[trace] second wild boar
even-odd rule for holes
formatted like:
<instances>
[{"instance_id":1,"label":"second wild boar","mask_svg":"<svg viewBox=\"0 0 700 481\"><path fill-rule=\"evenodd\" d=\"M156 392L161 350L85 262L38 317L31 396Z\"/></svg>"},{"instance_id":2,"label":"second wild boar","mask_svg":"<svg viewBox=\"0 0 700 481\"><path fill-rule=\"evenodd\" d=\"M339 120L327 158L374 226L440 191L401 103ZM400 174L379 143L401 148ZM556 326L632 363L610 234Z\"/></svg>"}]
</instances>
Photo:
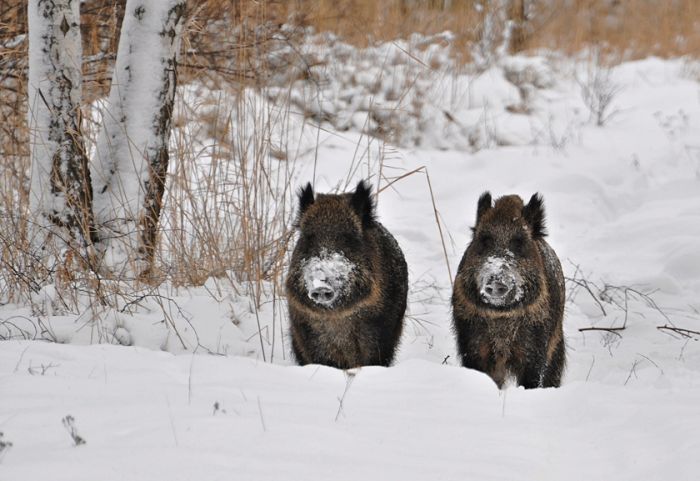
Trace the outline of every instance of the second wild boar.
<instances>
[{"instance_id":1,"label":"second wild boar","mask_svg":"<svg viewBox=\"0 0 700 481\"><path fill-rule=\"evenodd\" d=\"M493 204L490 193L484 192L478 202L476 224L473 230L473 237L460 263L454 283L452 300L454 329L456 334L459 355L463 366L485 372L501 387L509 377L515 378L517 384L529 388L559 386L565 363L565 345L563 335L563 320L565 296L564 279L560 262L554 251L545 240L545 215L542 197L537 194L533 195L527 204L517 195L503 196Z\"/></svg>"}]
</instances>

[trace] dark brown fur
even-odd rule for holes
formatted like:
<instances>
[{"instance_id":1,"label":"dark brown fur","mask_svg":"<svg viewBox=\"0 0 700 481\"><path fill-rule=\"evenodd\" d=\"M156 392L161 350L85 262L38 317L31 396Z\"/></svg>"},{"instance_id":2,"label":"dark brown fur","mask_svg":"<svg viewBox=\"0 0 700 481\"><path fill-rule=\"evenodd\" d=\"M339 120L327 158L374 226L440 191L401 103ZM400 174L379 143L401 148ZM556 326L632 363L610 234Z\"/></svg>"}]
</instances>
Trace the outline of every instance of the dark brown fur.
<instances>
[{"instance_id":1,"label":"dark brown fur","mask_svg":"<svg viewBox=\"0 0 700 481\"><path fill-rule=\"evenodd\" d=\"M563 273L557 256L545 240L544 211L541 197L535 193L526 206L519 196L512 195L499 198L492 207L491 195L487 192L481 196L477 210L477 220L472 241L468 246L459 266L455 280L452 300L454 328L462 365L488 373L500 388L511 374L519 384L527 388L559 386L565 363L565 347L562 328L565 297ZM511 253L515 268L522 279L522 297L517 301L498 307L485 301L477 285L479 271L487 257L507 251Z\"/></svg>"},{"instance_id":2,"label":"dark brown fur","mask_svg":"<svg viewBox=\"0 0 700 481\"><path fill-rule=\"evenodd\" d=\"M300 192L300 211L298 221L300 236L294 250L286 285L293 351L299 364L317 363L344 369L367 365L389 365L393 360L402 330L408 287L407 267L401 250L394 238L374 217L374 207L369 189L361 181L354 193L335 195L314 194L310 184ZM322 250L340 252L356 266L349 280L350 290L331 308L314 303L309 297L304 279L303 268L305 260L318 255Z\"/></svg>"}]
</instances>

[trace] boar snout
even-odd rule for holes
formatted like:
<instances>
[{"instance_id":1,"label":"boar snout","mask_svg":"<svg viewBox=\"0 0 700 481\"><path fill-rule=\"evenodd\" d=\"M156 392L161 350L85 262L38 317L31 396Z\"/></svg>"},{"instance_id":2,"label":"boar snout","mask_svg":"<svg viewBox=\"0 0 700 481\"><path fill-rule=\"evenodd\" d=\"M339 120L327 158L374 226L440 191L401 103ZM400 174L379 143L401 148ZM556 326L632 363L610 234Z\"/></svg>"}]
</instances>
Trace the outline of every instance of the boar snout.
<instances>
[{"instance_id":1,"label":"boar snout","mask_svg":"<svg viewBox=\"0 0 700 481\"><path fill-rule=\"evenodd\" d=\"M522 278L517 271L512 255L494 256L488 258L481 268L478 278L478 285L481 296L486 303L496 306L504 306L519 301L522 297Z\"/></svg>"},{"instance_id":2,"label":"boar snout","mask_svg":"<svg viewBox=\"0 0 700 481\"><path fill-rule=\"evenodd\" d=\"M485 294L490 297L494 297L501 298L505 297L510 290L510 287L503 283L499 280L494 277L491 277L484 288Z\"/></svg>"},{"instance_id":3,"label":"boar snout","mask_svg":"<svg viewBox=\"0 0 700 481\"><path fill-rule=\"evenodd\" d=\"M347 290L350 277L355 266L343 255L336 252L330 253L323 249L320 256L313 257L305 262L303 270L307 294L310 299L317 304L327 307L332 307L342 292Z\"/></svg>"},{"instance_id":4,"label":"boar snout","mask_svg":"<svg viewBox=\"0 0 700 481\"><path fill-rule=\"evenodd\" d=\"M309 292L309 296L315 303L327 305L332 304L335 299L337 295L335 291L327 285L323 285L312 289Z\"/></svg>"}]
</instances>

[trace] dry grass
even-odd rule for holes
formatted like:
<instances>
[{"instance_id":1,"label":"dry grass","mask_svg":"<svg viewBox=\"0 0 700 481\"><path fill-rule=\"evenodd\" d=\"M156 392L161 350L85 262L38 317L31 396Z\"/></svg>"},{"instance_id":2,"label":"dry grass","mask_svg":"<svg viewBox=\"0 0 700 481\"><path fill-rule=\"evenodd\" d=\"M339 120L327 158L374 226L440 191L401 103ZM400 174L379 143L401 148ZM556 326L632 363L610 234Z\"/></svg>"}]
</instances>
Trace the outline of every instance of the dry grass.
<instances>
[{"instance_id":1,"label":"dry grass","mask_svg":"<svg viewBox=\"0 0 700 481\"><path fill-rule=\"evenodd\" d=\"M601 47L624 58L633 59L651 55L670 57L686 55L697 56L700 51L700 2L693 0L656 1L648 0L524 0L529 18L524 29L523 50L552 49L571 54L586 50L593 46ZM350 42L359 45L405 37L414 32L431 34L449 30L455 33L457 46L466 47L477 40L486 9L478 9L476 5L494 5L496 1L454 0L445 9L441 0L295 0L287 5L286 12L317 29L335 32ZM464 61L469 61L468 48L462 48ZM523 0L510 0L517 5Z\"/></svg>"},{"instance_id":2,"label":"dry grass","mask_svg":"<svg viewBox=\"0 0 700 481\"><path fill-rule=\"evenodd\" d=\"M571 54L597 46L621 59L636 59L654 55L665 58L688 55L696 57L700 51L700 2L689 0L656 1L652 0L577 0L566 2L557 0L553 9L536 14L539 19L529 43L530 48L553 48Z\"/></svg>"},{"instance_id":3,"label":"dry grass","mask_svg":"<svg viewBox=\"0 0 700 481\"><path fill-rule=\"evenodd\" d=\"M254 287L254 296L259 299L261 283L274 283L280 280L294 207L287 205L293 186L294 161L288 161L286 148L281 142L285 135L281 127L289 122L290 109L278 109L250 92L242 93L229 87L202 95L203 104L195 98L178 99L179 110L175 120L180 126L173 131L177 162L171 170L161 225L163 231L160 254L160 264L170 269L169 279L176 284L200 285L210 277L232 276L236 284L248 283Z\"/></svg>"}]
</instances>

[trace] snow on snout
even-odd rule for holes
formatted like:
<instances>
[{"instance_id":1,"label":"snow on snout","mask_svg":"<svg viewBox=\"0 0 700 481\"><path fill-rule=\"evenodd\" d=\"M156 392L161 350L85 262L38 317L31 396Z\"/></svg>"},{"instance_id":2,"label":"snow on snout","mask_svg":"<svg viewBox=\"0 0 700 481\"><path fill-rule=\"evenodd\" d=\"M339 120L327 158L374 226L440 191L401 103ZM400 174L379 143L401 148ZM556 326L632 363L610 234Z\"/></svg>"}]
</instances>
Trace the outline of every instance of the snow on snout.
<instances>
[{"instance_id":1,"label":"snow on snout","mask_svg":"<svg viewBox=\"0 0 700 481\"><path fill-rule=\"evenodd\" d=\"M305 285L308 295L314 302L328 306L331 305L344 294L348 287L348 280L355 265L340 252L329 252L322 250L320 256L315 256L305 260L302 268ZM324 288L329 289L335 294L330 302L325 302L314 298L311 294L315 290Z\"/></svg>"},{"instance_id":2,"label":"snow on snout","mask_svg":"<svg viewBox=\"0 0 700 481\"><path fill-rule=\"evenodd\" d=\"M512 303L520 301L523 295L523 280L517 269L514 256L510 251L506 251L505 256L491 256L487 257L477 275L477 281L480 294L484 301L496 306L502 306L508 303ZM495 283L499 283L507 287L507 292L501 296L492 294L487 288L494 285Z\"/></svg>"}]
</instances>

